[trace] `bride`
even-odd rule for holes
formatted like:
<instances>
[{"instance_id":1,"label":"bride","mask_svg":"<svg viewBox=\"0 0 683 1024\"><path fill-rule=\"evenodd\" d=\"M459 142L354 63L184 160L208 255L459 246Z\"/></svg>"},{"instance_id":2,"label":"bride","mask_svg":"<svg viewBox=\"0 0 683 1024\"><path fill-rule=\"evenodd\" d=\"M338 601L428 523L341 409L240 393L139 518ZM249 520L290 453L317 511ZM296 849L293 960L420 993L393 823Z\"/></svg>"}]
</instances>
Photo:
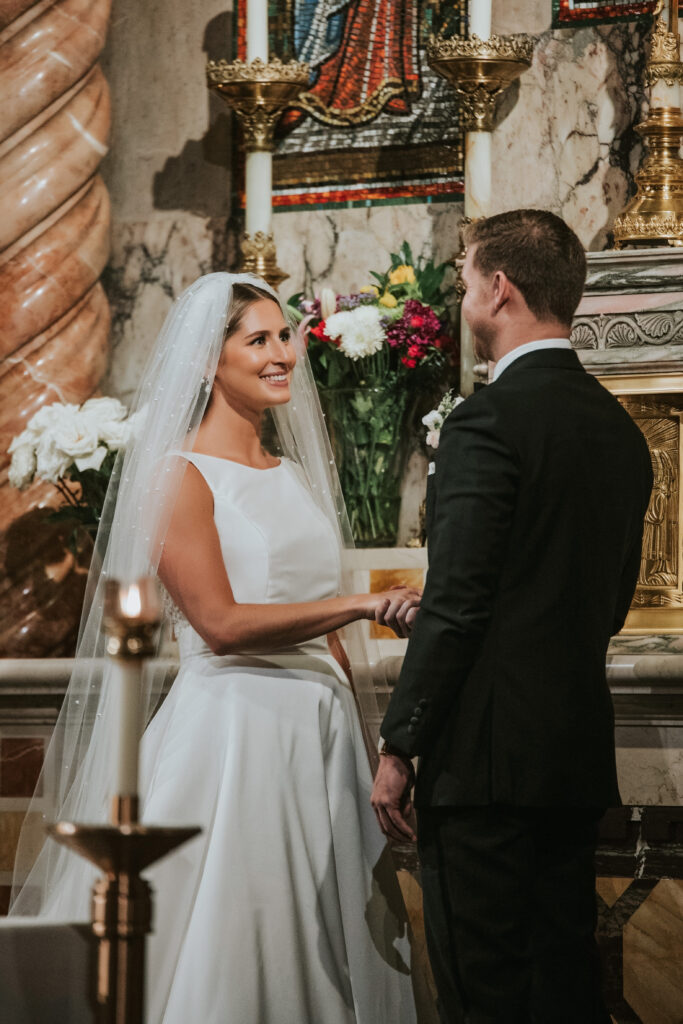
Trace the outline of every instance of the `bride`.
<instances>
[{"instance_id":1,"label":"bride","mask_svg":"<svg viewBox=\"0 0 683 1024\"><path fill-rule=\"evenodd\" d=\"M159 709L163 667L158 660L146 664L142 698L149 722L141 743L141 795L145 822L202 825L202 835L149 871L155 895L155 928L149 944L147 1018L150 1024L219 1024L408 1024L415 1020L405 913L395 876L369 802L371 777L357 705L372 718L373 684L355 666L353 679L337 630L352 644L361 631L352 624L419 603L418 593L405 589L378 594L345 594L342 576L348 525L303 344L289 325L275 293L257 277L219 273L200 278L177 300L154 347L136 401L136 438L119 458L105 506L89 585L75 669L47 758L36 805L46 819L105 820L113 786L113 703L102 656L102 599L104 578L130 579L156 572L165 589L180 649L180 672ZM48 843L26 876L29 840L18 855L21 888L10 911L71 920L88 917L89 881L83 861ZM274 439L269 451L261 444L268 419Z\"/></svg>"}]
</instances>

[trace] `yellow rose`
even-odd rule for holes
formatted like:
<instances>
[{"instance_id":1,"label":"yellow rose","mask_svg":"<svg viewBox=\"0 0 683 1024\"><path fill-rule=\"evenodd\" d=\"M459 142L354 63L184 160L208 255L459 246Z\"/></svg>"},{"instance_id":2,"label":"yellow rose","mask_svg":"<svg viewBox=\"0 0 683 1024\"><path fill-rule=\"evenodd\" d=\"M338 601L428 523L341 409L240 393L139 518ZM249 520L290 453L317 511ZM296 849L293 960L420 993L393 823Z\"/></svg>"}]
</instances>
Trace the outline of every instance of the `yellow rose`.
<instances>
[{"instance_id":1,"label":"yellow rose","mask_svg":"<svg viewBox=\"0 0 683 1024\"><path fill-rule=\"evenodd\" d=\"M372 285L367 285L360 288L360 293L365 294L372 294L376 297L379 297L379 290L376 286Z\"/></svg>"},{"instance_id":2,"label":"yellow rose","mask_svg":"<svg viewBox=\"0 0 683 1024\"><path fill-rule=\"evenodd\" d=\"M399 304L395 296L388 292L385 292L379 299L379 304L384 306L388 308L394 308Z\"/></svg>"},{"instance_id":3,"label":"yellow rose","mask_svg":"<svg viewBox=\"0 0 683 1024\"><path fill-rule=\"evenodd\" d=\"M414 283L416 279L413 267L409 265L401 265L389 273L389 278L390 284L394 285L410 283Z\"/></svg>"}]
</instances>

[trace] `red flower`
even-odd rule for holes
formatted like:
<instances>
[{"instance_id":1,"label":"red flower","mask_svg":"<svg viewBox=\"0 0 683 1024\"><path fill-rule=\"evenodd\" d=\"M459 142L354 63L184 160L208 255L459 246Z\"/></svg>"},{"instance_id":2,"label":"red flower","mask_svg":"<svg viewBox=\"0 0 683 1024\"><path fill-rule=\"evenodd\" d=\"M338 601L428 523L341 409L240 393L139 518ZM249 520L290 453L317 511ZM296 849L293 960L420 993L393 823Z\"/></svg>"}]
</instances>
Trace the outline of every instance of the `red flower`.
<instances>
[{"instance_id":1,"label":"red flower","mask_svg":"<svg viewBox=\"0 0 683 1024\"><path fill-rule=\"evenodd\" d=\"M425 320L423 316L417 315L413 315L410 319L410 326L413 328L418 328L424 326Z\"/></svg>"},{"instance_id":2,"label":"red flower","mask_svg":"<svg viewBox=\"0 0 683 1024\"><path fill-rule=\"evenodd\" d=\"M338 346L340 342L340 338L332 339L326 332L326 321L322 320L316 326L310 329L310 333L316 337L320 341L327 343L331 342Z\"/></svg>"},{"instance_id":3,"label":"red flower","mask_svg":"<svg viewBox=\"0 0 683 1024\"><path fill-rule=\"evenodd\" d=\"M401 358L401 361L406 367L411 369L416 368L417 364L417 360L413 358L404 357Z\"/></svg>"},{"instance_id":4,"label":"red flower","mask_svg":"<svg viewBox=\"0 0 683 1024\"><path fill-rule=\"evenodd\" d=\"M419 344L412 344L408 347L407 354L409 358L418 360L424 357L425 353Z\"/></svg>"}]
</instances>

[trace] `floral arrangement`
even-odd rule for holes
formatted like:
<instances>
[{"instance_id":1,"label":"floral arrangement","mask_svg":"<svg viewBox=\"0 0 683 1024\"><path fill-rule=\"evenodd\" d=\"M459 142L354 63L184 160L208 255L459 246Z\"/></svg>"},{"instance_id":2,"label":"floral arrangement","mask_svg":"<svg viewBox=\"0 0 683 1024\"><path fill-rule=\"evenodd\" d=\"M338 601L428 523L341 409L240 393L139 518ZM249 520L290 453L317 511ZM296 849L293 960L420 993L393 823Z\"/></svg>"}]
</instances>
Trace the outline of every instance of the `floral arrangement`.
<instances>
[{"instance_id":1,"label":"floral arrangement","mask_svg":"<svg viewBox=\"0 0 683 1024\"><path fill-rule=\"evenodd\" d=\"M289 299L289 307L302 325L315 378L321 389L360 384L387 384L400 383L405 386L430 386L443 375L454 347L448 328L443 281L447 264L436 265L431 261L416 261L408 244L404 242L399 252L391 255L391 268L385 273L370 272L376 283L363 286L357 293L338 295L325 288L318 299L307 299L300 293Z\"/></svg>"},{"instance_id":2,"label":"floral arrangement","mask_svg":"<svg viewBox=\"0 0 683 1024\"><path fill-rule=\"evenodd\" d=\"M437 449L439 445L441 427L450 413L465 399L451 388L442 398L438 406L422 417L422 422L427 428L426 444L433 449Z\"/></svg>"},{"instance_id":3,"label":"floral arrangement","mask_svg":"<svg viewBox=\"0 0 683 1024\"><path fill-rule=\"evenodd\" d=\"M104 397L87 400L82 406L57 402L42 408L33 416L23 431L12 440L8 451L12 456L9 472L10 484L24 490L35 478L54 483L64 501L50 518L76 520L79 525L93 535L97 530L110 477L118 450L126 446L133 430L132 418L128 418L125 406L115 398Z\"/></svg>"},{"instance_id":4,"label":"floral arrangement","mask_svg":"<svg viewBox=\"0 0 683 1024\"><path fill-rule=\"evenodd\" d=\"M290 309L301 324L315 380L319 388L355 540L360 545L390 545L396 542L400 504L400 484L412 419L419 392L429 393L444 383L456 347L449 333L444 280L447 265L414 259L410 246L404 242L398 253L391 254L391 265L385 273L370 272L370 281L353 294L341 295L324 288L318 298L309 299L298 293L289 300Z\"/></svg>"}]
</instances>

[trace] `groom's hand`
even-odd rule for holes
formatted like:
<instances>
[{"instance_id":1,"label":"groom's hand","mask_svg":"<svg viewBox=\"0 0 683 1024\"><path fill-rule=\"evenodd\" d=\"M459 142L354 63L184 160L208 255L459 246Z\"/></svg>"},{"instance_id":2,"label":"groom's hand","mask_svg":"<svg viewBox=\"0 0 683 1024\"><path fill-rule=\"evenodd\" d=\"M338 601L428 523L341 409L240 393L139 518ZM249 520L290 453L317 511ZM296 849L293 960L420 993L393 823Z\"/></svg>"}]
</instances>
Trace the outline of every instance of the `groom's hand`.
<instances>
[{"instance_id":1,"label":"groom's hand","mask_svg":"<svg viewBox=\"0 0 683 1024\"><path fill-rule=\"evenodd\" d=\"M376 814L382 832L388 837L400 842L415 841L417 837L408 820L412 811L411 790L414 780L414 772L410 761L392 754L384 753L380 757L380 761L371 796L371 803Z\"/></svg>"},{"instance_id":2,"label":"groom's hand","mask_svg":"<svg viewBox=\"0 0 683 1024\"><path fill-rule=\"evenodd\" d=\"M420 591L404 587L396 587L384 593L384 602L376 608L375 618L378 624L389 627L401 638L407 638L410 634L419 608L422 595Z\"/></svg>"}]
</instances>

